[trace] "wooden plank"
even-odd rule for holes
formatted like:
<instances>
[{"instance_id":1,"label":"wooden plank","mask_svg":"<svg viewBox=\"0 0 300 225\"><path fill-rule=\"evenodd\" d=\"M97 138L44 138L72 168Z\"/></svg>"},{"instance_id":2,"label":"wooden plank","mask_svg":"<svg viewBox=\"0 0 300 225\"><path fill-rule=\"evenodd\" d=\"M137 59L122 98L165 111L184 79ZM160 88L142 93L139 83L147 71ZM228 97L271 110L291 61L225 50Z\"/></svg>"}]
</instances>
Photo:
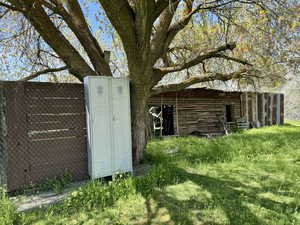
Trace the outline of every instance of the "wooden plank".
<instances>
[{"instance_id":1,"label":"wooden plank","mask_svg":"<svg viewBox=\"0 0 300 225\"><path fill-rule=\"evenodd\" d=\"M277 115L277 109L276 111L277 103L277 95L275 94L273 94L273 100L272 115L272 125L276 125L277 117L276 119Z\"/></svg>"},{"instance_id":2,"label":"wooden plank","mask_svg":"<svg viewBox=\"0 0 300 225\"><path fill-rule=\"evenodd\" d=\"M252 118L253 124L256 128L257 126L257 95L256 93L252 93L251 99L252 105Z\"/></svg>"},{"instance_id":3,"label":"wooden plank","mask_svg":"<svg viewBox=\"0 0 300 225\"><path fill-rule=\"evenodd\" d=\"M31 114L55 114L72 113L85 113L85 109L84 105L52 105L44 104L42 105L28 105L27 110L28 113Z\"/></svg>"},{"instance_id":4,"label":"wooden plank","mask_svg":"<svg viewBox=\"0 0 300 225\"><path fill-rule=\"evenodd\" d=\"M30 155L31 159L31 165L36 164L41 162L43 163L55 161L69 161L86 158L87 156L86 146L86 142L85 138L77 138L73 138L63 139L58 139L54 141L50 140L46 141L31 141L30 149L33 154Z\"/></svg>"},{"instance_id":5,"label":"wooden plank","mask_svg":"<svg viewBox=\"0 0 300 225\"><path fill-rule=\"evenodd\" d=\"M49 97L45 98L39 97L41 98L34 97L32 98L28 98L27 100L27 104L30 105L82 105L82 107L85 107L85 103L83 98L70 98L64 97L66 98L61 98Z\"/></svg>"},{"instance_id":6,"label":"wooden plank","mask_svg":"<svg viewBox=\"0 0 300 225\"><path fill-rule=\"evenodd\" d=\"M269 100L270 98L269 102L270 100L269 109L269 125L273 125L272 120L273 122L273 94L269 94Z\"/></svg>"},{"instance_id":7,"label":"wooden plank","mask_svg":"<svg viewBox=\"0 0 300 225\"><path fill-rule=\"evenodd\" d=\"M83 89L83 84L81 83L63 83L45 82L25 82L25 88L34 89L39 89L44 88L42 89L49 88L54 88L52 89L59 88L74 88ZM11 82L14 83L18 83L16 82Z\"/></svg>"},{"instance_id":8,"label":"wooden plank","mask_svg":"<svg viewBox=\"0 0 300 225\"><path fill-rule=\"evenodd\" d=\"M83 138L86 133L86 129L84 128L75 128L73 129L56 130L42 131L30 131L28 135L31 140L51 140L55 141L56 139L60 139L64 138L67 139L71 137Z\"/></svg>"},{"instance_id":9,"label":"wooden plank","mask_svg":"<svg viewBox=\"0 0 300 225\"><path fill-rule=\"evenodd\" d=\"M263 128L265 125L266 110L266 106L265 106L266 104L265 93L263 93L261 94L262 98L261 96L262 100L262 112L261 110L262 115L261 124Z\"/></svg>"},{"instance_id":10,"label":"wooden plank","mask_svg":"<svg viewBox=\"0 0 300 225\"><path fill-rule=\"evenodd\" d=\"M75 86L57 85L59 86L53 85L47 86L39 85L35 85L31 86L27 84L26 87L26 95L30 98L44 98L48 97L67 98L84 98L84 95L83 86Z\"/></svg>"},{"instance_id":11,"label":"wooden plank","mask_svg":"<svg viewBox=\"0 0 300 225\"><path fill-rule=\"evenodd\" d=\"M65 129L84 128L86 127L86 118L76 119L76 117L58 117L57 120L48 121L42 122L28 122L28 130L31 131L39 131L52 130Z\"/></svg>"},{"instance_id":12,"label":"wooden plank","mask_svg":"<svg viewBox=\"0 0 300 225\"><path fill-rule=\"evenodd\" d=\"M41 114L43 115L37 114L28 114L27 116L29 124L30 123L35 123L52 122L61 122L66 121L66 123L73 121L82 120L86 120L86 116L85 113L71 113L67 114Z\"/></svg>"},{"instance_id":13,"label":"wooden plank","mask_svg":"<svg viewBox=\"0 0 300 225\"><path fill-rule=\"evenodd\" d=\"M282 94L280 94L280 124L284 124L284 95Z\"/></svg>"},{"instance_id":14,"label":"wooden plank","mask_svg":"<svg viewBox=\"0 0 300 225\"><path fill-rule=\"evenodd\" d=\"M261 127L262 125L263 111L262 98L262 94L258 93L257 96L257 112L258 126Z\"/></svg>"},{"instance_id":15,"label":"wooden plank","mask_svg":"<svg viewBox=\"0 0 300 225\"><path fill-rule=\"evenodd\" d=\"M249 93L245 92L245 115L247 123L249 123L249 115L248 100L248 94Z\"/></svg>"},{"instance_id":16,"label":"wooden plank","mask_svg":"<svg viewBox=\"0 0 300 225\"><path fill-rule=\"evenodd\" d=\"M267 108L268 106L268 110L267 113L268 111L267 120L268 120L267 123L269 126L272 125L272 94L268 94L268 103Z\"/></svg>"},{"instance_id":17,"label":"wooden plank","mask_svg":"<svg viewBox=\"0 0 300 225\"><path fill-rule=\"evenodd\" d=\"M241 117L244 117L245 113L245 103L244 105L245 101L244 98L244 94L241 94L240 97L240 103L241 113Z\"/></svg>"},{"instance_id":18,"label":"wooden plank","mask_svg":"<svg viewBox=\"0 0 300 225\"><path fill-rule=\"evenodd\" d=\"M265 126L268 126L269 124L269 118L268 120L269 116L269 103L270 105L269 98L269 94L266 93L264 94L265 98L265 108L264 106L265 110Z\"/></svg>"},{"instance_id":19,"label":"wooden plank","mask_svg":"<svg viewBox=\"0 0 300 225\"><path fill-rule=\"evenodd\" d=\"M281 113L280 105L281 103L280 94L278 94L276 95L277 99L276 114L276 124L279 125L280 125L280 111Z\"/></svg>"}]
</instances>

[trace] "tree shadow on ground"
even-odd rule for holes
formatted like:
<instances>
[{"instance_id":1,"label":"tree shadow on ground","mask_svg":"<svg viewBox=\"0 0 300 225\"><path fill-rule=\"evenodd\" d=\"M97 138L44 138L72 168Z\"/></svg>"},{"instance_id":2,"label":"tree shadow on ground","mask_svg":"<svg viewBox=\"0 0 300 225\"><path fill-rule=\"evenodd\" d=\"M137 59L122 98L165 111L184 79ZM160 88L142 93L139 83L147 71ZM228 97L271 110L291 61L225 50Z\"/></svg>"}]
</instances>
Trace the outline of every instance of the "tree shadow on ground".
<instances>
[{"instance_id":1,"label":"tree shadow on ground","mask_svg":"<svg viewBox=\"0 0 300 225\"><path fill-rule=\"evenodd\" d=\"M259 194L265 191L258 188L254 188L241 183L237 181L213 178L208 176L201 175L187 172L182 169L177 169L181 176L180 184L186 181L190 181L207 191L212 195L208 205L213 208L217 207L221 208L227 219L226 224L237 225L245 224L262 225L268 225L268 222L257 216L249 206L252 205L258 209L263 208L273 212L270 214L289 214L289 210L292 208L298 207L298 213L300 210L300 206L279 202L259 196ZM216 218L204 219L204 215L200 211L207 209L207 203L198 198L191 198L184 200L179 200L165 191L159 190L154 193L152 197L157 204L156 208L152 209L149 200L146 201L146 206L148 213L148 218L147 225L153 224L153 221L157 215L160 208L167 208L171 221L175 224L195 224L195 220L202 224L219 225L221 223L216 222ZM197 211L196 215L191 214L192 211ZM291 215L286 219L292 221Z\"/></svg>"}]
</instances>

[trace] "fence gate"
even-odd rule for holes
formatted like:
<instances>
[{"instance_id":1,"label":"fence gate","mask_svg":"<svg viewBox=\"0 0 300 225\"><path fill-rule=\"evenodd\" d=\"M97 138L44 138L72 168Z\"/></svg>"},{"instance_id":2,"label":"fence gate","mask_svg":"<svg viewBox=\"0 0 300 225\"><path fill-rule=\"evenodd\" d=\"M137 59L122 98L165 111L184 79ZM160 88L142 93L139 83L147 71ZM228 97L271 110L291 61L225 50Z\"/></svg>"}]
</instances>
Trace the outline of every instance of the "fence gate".
<instances>
[{"instance_id":1,"label":"fence gate","mask_svg":"<svg viewBox=\"0 0 300 225\"><path fill-rule=\"evenodd\" d=\"M3 82L6 104L7 144L8 159L7 168L7 179L8 189L11 191L33 184L38 184L56 176L60 176L66 171L70 172L75 180L80 180L88 178L86 142L86 124L84 98L83 87L81 84L57 84L53 83L21 82Z\"/></svg>"}]
</instances>

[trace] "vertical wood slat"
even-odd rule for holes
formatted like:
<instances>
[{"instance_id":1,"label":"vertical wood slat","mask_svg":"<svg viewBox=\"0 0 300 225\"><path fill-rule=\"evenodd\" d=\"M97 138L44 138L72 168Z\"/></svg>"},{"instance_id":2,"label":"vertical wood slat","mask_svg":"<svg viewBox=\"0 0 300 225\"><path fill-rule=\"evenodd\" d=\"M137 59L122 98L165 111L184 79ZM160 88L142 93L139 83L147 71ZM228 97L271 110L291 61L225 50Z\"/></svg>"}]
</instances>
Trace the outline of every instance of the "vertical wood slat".
<instances>
[{"instance_id":1,"label":"vertical wood slat","mask_svg":"<svg viewBox=\"0 0 300 225\"><path fill-rule=\"evenodd\" d=\"M258 100L258 93L255 93L255 97L256 105L255 103L256 109L256 127L260 127L259 116Z\"/></svg>"},{"instance_id":2,"label":"vertical wood slat","mask_svg":"<svg viewBox=\"0 0 300 225\"><path fill-rule=\"evenodd\" d=\"M7 171L8 157L7 140L7 136L6 111L6 102L5 89L4 85L0 84L0 187L2 187L6 188L7 186Z\"/></svg>"},{"instance_id":3,"label":"vertical wood slat","mask_svg":"<svg viewBox=\"0 0 300 225\"><path fill-rule=\"evenodd\" d=\"M273 125L273 109L274 101L273 94L270 94L270 102L269 109L270 107L269 121L269 125Z\"/></svg>"},{"instance_id":4,"label":"vertical wood slat","mask_svg":"<svg viewBox=\"0 0 300 225\"><path fill-rule=\"evenodd\" d=\"M283 124L284 122L284 95L282 94L280 94L280 124Z\"/></svg>"},{"instance_id":5,"label":"vertical wood slat","mask_svg":"<svg viewBox=\"0 0 300 225\"><path fill-rule=\"evenodd\" d=\"M269 124L269 118L268 120L269 116L269 104L270 104L269 100L269 96L266 92L264 95L265 103L265 108L264 106L265 110L265 119L264 117L265 122L265 126L268 126Z\"/></svg>"},{"instance_id":6,"label":"vertical wood slat","mask_svg":"<svg viewBox=\"0 0 300 225\"><path fill-rule=\"evenodd\" d=\"M276 124L277 118L276 120L277 112L277 94L273 94L273 104L272 111L273 109L272 114L272 125L276 125L277 123Z\"/></svg>"},{"instance_id":7,"label":"vertical wood slat","mask_svg":"<svg viewBox=\"0 0 300 225\"><path fill-rule=\"evenodd\" d=\"M249 116L248 101L248 94L249 93L245 92L245 115L247 123L249 123Z\"/></svg>"},{"instance_id":8,"label":"vertical wood slat","mask_svg":"<svg viewBox=\"0 0 300 225\"><path fill-rule=\"evenodd\" d=\"M252 93L251 96L252 94L251 98L252 106L252 118L253 124L256 128L257 126L257 93Z\"/></svg>"},{"instance_id":9,"label":"vertical wood slat","mask_svg":"<svg viewBox=\"0 0 300 225\"><path fill-rule=\"evenodd\" d=\"M258 127L264 126L263 125L262 119L263 117L263 94L258 93L257 96L257 111Z\"/></svg>"},{"instance_id":10,"label":"vertical wood slat","mask_svg":"<svg viewBox=\"0 0 300 225\"><path fill-rule=\"evenodd\" d=\"M280 107L281 101L280 94L277 94L276 96L277 100L276 113L276 124L279 125L280 125L280 115L281 111Z\"/></svg>"},{"instance_id":11,"label":"vertical wood slat","mask_svg":"<svg viewBox=\"0 0 300 225\"><path fill-rule=\"evenodd\" d=\"M265 104L266 102L265 97L265 93L262 93L261 96L262 105L262 109L261 114L262 114L261 119L261 125L262 127L265 126L265 111L266 113L265 108Z\"/></svg>"}]
</instances>

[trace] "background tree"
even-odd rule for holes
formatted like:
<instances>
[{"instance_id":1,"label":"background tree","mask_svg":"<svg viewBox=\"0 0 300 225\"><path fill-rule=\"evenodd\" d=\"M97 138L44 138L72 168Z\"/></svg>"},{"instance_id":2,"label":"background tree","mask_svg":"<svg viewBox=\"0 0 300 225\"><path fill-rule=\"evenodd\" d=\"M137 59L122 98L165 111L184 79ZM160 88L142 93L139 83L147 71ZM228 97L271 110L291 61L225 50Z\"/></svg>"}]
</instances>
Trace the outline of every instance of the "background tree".
<instances>
[{"instance_id":1,"label":"background tree","mask_svg":"<svg viewBox=\"0 0 300 225\"><path fill-rule=\"evenodd\" d=\"M279 23L280 18L287 18L297 5L297 1L287 0L269 0L265 1L253 0L115 0L82 1L75 0L0 0L0 17L2 22L0 34L1 52L13 53L25 61L24 65L31 65L34 73L22 79L28 80L45 73L53 73L67 71L80 81L86 76L104 76L123 75L127 72L131 81L133 144L133 154L136 164L142 158L147 139L146 130L147 99L152 95L166 91L183 89L197 83L219 80L223 81L232 80L246 81L259 76L253 62L247 62L254 55L249 50L249 56L243 51L240 43L250 41L252 27L261 28L261 16L270 17L277 27L284 31L289 25L285 23ZM202 69L194 70L193 75L172 84L158 85L169 74L192 70L200 64ZM196 47L190 51L188 43L183 42L190 31L194 31L194 36L198 38ZM104 50L109 42L110 47L119 47L113 49L113 60L109 64L105 59ZM20 66L19 60L13 60L12 56L5 56L2 60ZM233 66L218 68L215 63L220 61L222 63L234 62ZM271 34L269 44L277 41L276 36ZM250 32L236 33L239 29L244 29ZM272 54L265 56L262 51L261 55L268 59ZM266 27L273 27L265 21ZM274 43L273 47L281 47ZM4 28L4 23L10 24ZM212 62L208 67L206 62ZM192 29L197 26L196 32ZM229 36L232 32L236 35ZM234 30L229 28L235 26Z\"/></svg>"}]
</instances>

